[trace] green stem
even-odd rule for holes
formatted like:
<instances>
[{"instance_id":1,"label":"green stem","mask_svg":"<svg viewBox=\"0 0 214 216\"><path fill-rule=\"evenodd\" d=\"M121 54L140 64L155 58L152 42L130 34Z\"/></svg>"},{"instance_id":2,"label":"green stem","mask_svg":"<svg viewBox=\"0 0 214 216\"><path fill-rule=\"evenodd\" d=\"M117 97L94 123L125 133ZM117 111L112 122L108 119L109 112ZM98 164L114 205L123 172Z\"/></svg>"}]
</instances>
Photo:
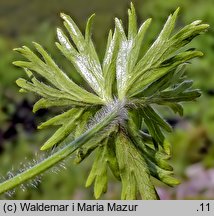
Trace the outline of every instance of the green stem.
<instances>
[{"instance_id":1,"label":"green stem","mask_svg":"<svg viewBox=\"0 0 214 216\"><path fill-rule=\"evenodd\" d=\"M17 175L12 178L7 180L0 184L0 194L12 189L17 186L34 177L38 175L53 166L60 161L61 161L71 154L76 150L83 145L93 137L98 132L103 129L111 123L118 115L118 109L113 109L105 118L88 130L83 134L65 147L60 150L47 158L29 169Z\"/></svg>"}]
</instances>

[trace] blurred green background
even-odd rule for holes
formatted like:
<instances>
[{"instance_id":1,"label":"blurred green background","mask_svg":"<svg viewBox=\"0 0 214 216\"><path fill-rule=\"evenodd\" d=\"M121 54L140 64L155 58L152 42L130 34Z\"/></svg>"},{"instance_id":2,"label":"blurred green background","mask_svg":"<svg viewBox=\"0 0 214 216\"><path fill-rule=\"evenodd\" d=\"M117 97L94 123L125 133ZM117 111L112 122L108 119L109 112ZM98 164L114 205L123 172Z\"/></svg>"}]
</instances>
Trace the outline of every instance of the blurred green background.
<instances>
[{"instance_id":1,"label":"blurred green background","mask_svg":"<svg viewBox=\"0 0 214 216\"><path fill-rule=\"evenodd\" d=\"M7 176L14 174L26 166L31 166L35 157L35 152L39 152L39 148L50 135L52 130L37 131L36 126L54 112L43 110L34 115L31 110L36 99L34 95L18 93L18 88L15 83L16 78L25 76L23 71L13 66L11 62L21 57L11 50L24 44L32 47L31 41L39 42L49 51L59 65L72 76L75 81L81 83L81 78L77 76L70 64L61 56L54 44L56 39L55 28L62 25L59 13L64 12L72 16L83 31L87 19L92 13L96 13L93 36L100 59L102 59L105 47L108 30L114 27L113 17L121 17L126 25L127 19L127 10L130 4L130 0L45 0L0 0L0 165L1 181ZM175 132L168 137L173 147L173 156L171 162L174 166L175 174L181 180L182 184L174 188L170 188L160 183L155 181L160 195L162 199L214 199L214 70L214 28L214 0L172 0L168 1L158 0L133 0L137 11L139 24L149 17L154 19L149 29L144 46L145 50L156 37L167 17L171 13L180 5L181 11L177 23L178 28L195 20L200 19L211 25L208 33L195 39L190 45L204 52L204 57L193 61L187 68L187 73L195 82L195 87L201 89L203 96L196 101L185 105L184 119L169 112L164 111L165 118L174 126ZM15 192L12 196L2 195L0 199L93 199L93 190L84 188L84 184L90 169L91 162L84 162L79 166L73 165L72 158L66 161L66 169L54 174L50 171L40 178L42 183L35 188L31 186L23 186ZM109 190L101 199L120 199L120 184L110 175Z\"/></svg>"}]
</instances>

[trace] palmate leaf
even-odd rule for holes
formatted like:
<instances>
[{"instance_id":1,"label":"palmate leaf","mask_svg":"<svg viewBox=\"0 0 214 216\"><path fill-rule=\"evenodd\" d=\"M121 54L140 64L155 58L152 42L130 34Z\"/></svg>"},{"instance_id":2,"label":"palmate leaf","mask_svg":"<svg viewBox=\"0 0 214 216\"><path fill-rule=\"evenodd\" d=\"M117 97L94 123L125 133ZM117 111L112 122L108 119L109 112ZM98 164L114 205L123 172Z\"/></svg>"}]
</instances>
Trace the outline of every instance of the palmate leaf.
<instances>
[{"instance_id":1,"label":"palmate leaf","mask_svg":"<svg viewBox=\"0 0 214 216\"><path fill-rule=\"evenodd\" d=\"M94 194L96 199L100 197L103 193L107 191L107 185L108 179L107 177L108 167L112 170L113 174L119 179L120 179L120 174L118 164L116 159L116 155L113 143L110 143L108 138L106 138L101 144L98 148L96 153L96 157L94 161L93 165L87 180L86 183L86 187L89 187L94 181Z\"/></svg>"},{"instance_id":2,"label":"palmate leaf","mask_svg":"<svg viewBox=\"0 0 214 216\"><path fill-rule=\"evenodd\" d=\"M103 74L105 82L105 89L107 97L110 98L112 97L114 87L115 75L116 61L118 49L118 43L117 41L118 37L118 33L116 27L115 30L114 35L111 30L110 30L108 38L106 50L102 66L103 70Z\"/></svg>"},{"instance_id":3,"label":"palmate leaf","mask_svg":"<svg viewBox=\"0 0 214 216\"><path fill-rule=\"evenodd\" d=\"M52 147L57 144L59 143L67 137L75 128L78 123L79 118L83 115L84 109L78 108L74 108L64 113L54 117L43 123L37 128L42 129L44 129L43 128L55 125L63 125L50 137L52 138L48 139L42 147L41 150L45 150Z\"/></svg>"},{"instance_id":4,"label":"palmate leaf","mask_svg":"<svg viewBox=\"0 0 214 216\"><path fill-rule=\"evenodd\" d=\"M162 117L155 108L156 104L166 106L183 116L183 108L181 102L194 100L200 96L200 91L192 88L192 81L187 80L184 73L185 65L192 59L204 55L199 51L192 49L185 50L184 46L190 42L194 37L205 32L209 25L196 21L174 33L174 28L179 9L169 16L162 30L155 41L145 53L140 54L141 46L145 35L152 20L147 18L138 31L136 13L132 3L128 13L128 31L126 35L121 19L116 18L114 31L109 31L105 54L101 64L91 38L91 28L93 23L94 15L88 18L84 35L69 15L61 14L68 36L58 27L57 32L58 41L56 45L61 52L75 68L89 86L90 91L79 86L67 75L60 68L40 44L34 43L35 51L31 51L26 45L16 50L28 60L14 62L15 66L23 67L28 76L28 80L21 78L17 80L21 92L32 92L42 97L34 105L34 112L42 108L63 107L63 112L41 124L38 128L44 128L54 126L58 128L40 149L45 150L61 143L67 138L71 139L70 143L45 160L19 175L0 184L0 193L18 185L42 172L76 151L76 164L80 163L95 151L96 156L85 186L89 186L94 183L94 194L97 199L107 191L108 175L109 167L113 174L122 184L121 199L136 199L140 196L144 199L159 199L151 178L151 176L170 186L178 185L179 181L173 177L173 169L168 162L171 156L172 147L166 138L166 134L172 131L171 127Z\"/></svg>"},{"instance_id":5,"label":"palmate leaf","mask_svg":"<svg viewBox=\"0 0 214 216\"><path fill-rule=\"evenodd\" d=\"M17 83L20 87L29 91L33 91L34 85L35 87L35 92L38 88L39 91L47 92L47 88L49 91L48 92L52 90L56 93L56 92L60 94L64 95L64 93L69 95L71 101L79 102L92 103L102 103L100 99L95 95L86 91L73 82L71 79L69 79L65 73L63 73L46 52L40 45L34 43L39 52L43 57L45 61L40 60L38 56L32 52L29 48L25 47L16 49L15 50L21 53L25 57L29 60L29 62L21 61L17 61L13 63L16 65L25 68L27 68L42 76L51 84L56 87L55 89L40 82L33 76L31 86L27 85L29 83L22 79L17 79ZM56 98L64 98L60 95L47 95L47 99L52 96L53 100ZM43 90L39 90L39 86L36 85L44 85L40 88ZM44 95L40 95L45 98Z\"/></svg>"},{"instance_id":6,"label":"palmate leaf","mask_svg":"<svg viewBox=\"0 0 214 216\"><path fill-rule=\"evenodd\" d=\"M157 195L154 187L151 181L150 177L150 173L147 165L146 162L142 156L137 150L126 136L120 133L119 133L117 138L116 141L116 153L119 166L120 173L122 184L122 188L121 199L136 199L136 193L139 189L139 191L141 195L144 199L156 199ZM145 193L146 190L149 193ZM123 154L120 153L123 152Z\"/></svg>"},{"instance_id":7,"label":"palmate leaf","mask_svg":"<svg viewBox=\"0 0 214 216\"><path fill-rule=\"evenodd\" d=\"M174 69L179 65L191 59L202 55L201 52L192 51L182 52L171 58L169 58L174 52L178 50L192 40L194 37L203 32L207 29L208 25L204 24L199 24L202 22L197 21L183 28L181 31L170 38L170 36L174 27L176 18L179 10L177 9L173 15L170 15L163 29L160 34L151 47L139 61L133 71L134 76L130 79L130 83L127 87L129 91L132 96L142 91L142 88L154 81L168 72ZM166 70L161 70L163 66ZM166 62L170 63L167 65L164 63ZM160 68L157 72L157 67Z\"/></svg>"},{"instance_id":8,"label":"palmate leaf","mask_svg":"<svg viewBox=\"0 0 214 216\"><path fill-rule=\"evenodd\" d=\"M104 78L102 72L102 68L100 64L99 60L90 36L90 27L94 16L91 16L88 21L86 28L86 34L85 39L82 34L72 19L68 16L62 13L61 16L64 20L64 24L72 39L72 40L76 46L77 50L75 50L73 46L69 43L69 50L67 43L63 42L69 40L64 35L60 29L58 29L58 38L61 44L61 45L57 44L58 47L62 52L72 63L80 74L88 83L92 88L101 98L105 98L105 93L103 92L104 86Z\"/></svg>"},{"instance_id":9,"label":"palmate leaf","mask_svg":"<svg viewBox=\"0 0 214 216\"><path fill-rule=\"evenodd\" d=\"M129 27L128 38L127 38L122 25L122 21L118 19L115 20L116 30L117 28L118 34L119 47L116 65L117 88L118 90L118 98L121 99L125 97L127 87L129 79L133 76L132 72L138 58L140 48L139 44L141 44L144 37L146 31L150 24L151 20L152 19L149 19L143 23L138 32L137 33L136 24L136 16L134 6L133 8L133 4L130 11L129 9Z\"/></svg>"}]
</instances>

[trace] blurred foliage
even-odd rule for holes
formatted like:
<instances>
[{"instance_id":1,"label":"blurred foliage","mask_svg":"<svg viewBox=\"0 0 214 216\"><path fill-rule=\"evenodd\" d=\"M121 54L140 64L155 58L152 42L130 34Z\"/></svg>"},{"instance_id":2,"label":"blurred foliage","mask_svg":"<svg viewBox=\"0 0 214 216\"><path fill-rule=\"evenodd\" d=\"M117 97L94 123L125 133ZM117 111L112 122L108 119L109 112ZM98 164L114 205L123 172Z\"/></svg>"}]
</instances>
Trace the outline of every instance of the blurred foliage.
<instances>
[{"instance_id":1,"label":"blurred foliage","mask_svg":"<svg viewBox=\"0 0 214 216\"><path fill-rule=\"evenodd\" d=\"M44 45L58 62L64 62L59 66L68 71L75 81L81 83L81 78L76 74L74 70L58 53L57 49L53 46L55 39L55 26L63 26L59 17L59 12L64 12L71 15L83 31L85 22L89 15L95 12L96 14L94 29L99 29L93 35L100 58L103 58L103 52L107 35L106 30L113 26L113 17L118 16L124 20L126 16L126 12L129 5L129 0L91 0L90 3L85 0L33 0L29 1L25 0L0 0L0 126L0 152L1 174L3 175L9 170L11 170L11 164L17 164L18 169L24 155L28 158L32 158L49 135L50 131L40 132L35 130L35 125L42 120L45 113L38 113L36 117L31 113L31 104L35 100L35 96L22 95L18 93L18 89L15 84L15 80L22 74L18 68L12 66L11 62L18 57L11 49L18 47L24 44L31 46L31 41L36 41ZM173 145L173 151L174 153L172 162L177 176L184 182L189 180L185 170L191 165L197 163L201 163L206 168L210 168L214 166L213 158L214 154L214 80L213 68L214 48L214 4L213 0L172 0L168 1L156 0L133 0L140 20L144 20L149 17L153 17L153 21L147 35L146 42L148 44L153 41L155 37L160 30L169 13L173 12L179 5L181 8L181 12L178 18L177 28L198 19L202 19L206 23L210 24L210 30L203 36L197 39L191 43L191 47L195 47L204 52L205 56L203 58L195 60L187 69L188 76L191 76L195 83L195 87L202 89L203 96L196 101L185 106L185 118L181 120L178 116L174 117L171 112L167 110L166 113L168 120L175 128L175 132L169 138ZM93 199L92 190L90 194L84 188L84 180L88 174L90 165L86 164L80 166L74 166L71 159L65 167L69 168L55 175L48 173L42 177L43 184L39 184L38 189L28 189L24 192L18 189L11 199ZM120 189L112 177L109 193L102 197L104 199L118 199ZM160 185L163 189L166 186ZM199 193L198 198L202 198ZM24 107L24 111L20 108Z\"/></svg>"}]
</instances>

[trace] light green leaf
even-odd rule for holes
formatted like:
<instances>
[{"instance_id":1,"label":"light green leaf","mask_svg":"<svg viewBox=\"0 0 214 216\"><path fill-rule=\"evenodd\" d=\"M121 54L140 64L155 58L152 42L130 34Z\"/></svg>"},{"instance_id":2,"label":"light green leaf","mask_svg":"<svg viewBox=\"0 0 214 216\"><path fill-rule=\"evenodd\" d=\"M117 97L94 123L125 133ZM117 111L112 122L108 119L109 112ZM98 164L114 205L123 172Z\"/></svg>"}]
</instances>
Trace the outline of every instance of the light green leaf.
<instances>
[{"instance_id":1,"label":"light green leaf","mask_svg":"<svg viewBox=\"0 0 214 216\"><path fill-rule=\"evenodd\" d=\"M116 27L113 36L112 35L112 31L109 32L109 33L106 50L105 55L103 61L103 66L102 64L104 78L105 80L105 90L107 97L111 99L113 97L112 95L114 86L115 78L116 59L117 55L118 47L118 35Z\"/></svg>"},{"instance_id":2,"label":"light green leaf","mask_svg":"<svg viewBox=\"0 0 214 216\"><path fill-rule=\"evenodd\" d=\"M84 110L85 109L73 109L71 110L70 110L65 113L59 115L47 121L46 122L39 126L39 129L52 125L62 125L45 143L41 148L41 150L46 150L63 141L67 136L71 134L71 132L75 129L77 121L80 117Z\"/></svg>"},{"instance_id":3,"label":"light green leaf","mask_svg":"<svg viewBox=\"0 0 214 216\"><path fill-rule=\"evenodd\" d=\"M79 52L84 52L85 50L85 46L84 48L85 42L85 40L80 30L75 23L71 18L71 17L63 13L60 14L61 17L64 21L64 25L69 33L71 37Z\"/></svg>"},{"instance_id":4,"label":"light green leaf","mask_svg":"<svg viewBox=\"0 0 214 216\"><path fill-rule=\"evenodd\" d=\"M76 106L87 106L86 104L64 99L57 99L59 100L51 99L53 100L49 99L42 98L36 102L33 107L33 111L34 113L38 111L40 109L47 109L51 107L68 107L70 108Z\"/></svg>"},{"instance_id":5,"label":"light green leaf","mask_svg":"<svg viewBox=\"0 0 214 216\"><path fill-rule=\"evenodd\" d=\"M203 56L203 53L202 53L198 51L187 51L178 54L175 56L165 61L160 65L157 67L152 67L146 70L146 68L142 69L141 73L141 77L138 77L134 76L134 79L138 78L133 85L133 86L129 93L130 97L133 97L139 94L140 95L142 91L147 85L157 80L168 73L172 72L173 71L180 65L181 65L189 60L194 59L192 58Z\"/></svg>"},{"instance_id":6,"label":"light green leaf","mask_svg":"<svg viewBox=\"0 0 214 216\"><path fill-rule=\"evenodd\" d=\"M121 199L134 199L136 196L136 185L143 199L156 199L157 195L155 190L151 182L151 181L148 168L146 163L143 158L136 149L130 141L124 134L120 133L119 133L116 140L116 153L120 171L121 172L122 190ZM144 192L147 191L147 193Z\"/></svg>"},{"instance_id":7,"label":"light green leaf","mask_svg":"<svg viewBox=\"0 0 214 216\"><path fill-rule=\"evenodd\" d=\"M143 68L144 71L156 64L160 58L163 54L165 49L163 48L168 47L168 40L174 27L177 15L179 11L179 8L178 8L173 15L170 15L157 39L155 41L150 48L136 66L134 72L133 70L133 74L137 77L141 76L142 72L141 72Z\"/></svg>"},{"instance_id":8,"label":"light green leaf","mask_svg":"<svg viewBox=\"0 0 214 216\"><path fill-rule=\"evenodd\" d=\"M131 2L131 7L128 11L129 22L128 27L128 40L130 40L130 39L135 37L137 33L137 25L136 14L135 9L132 3Z\"/></svg>"},{"instance_id":9,"label":"light green leaf","mask_svg":"<svg viewBox=\"0 0 214 216\"><path fill-rule=\"evenodd\" d=\"M38 129L42 129L50 126L55 126L62 125L66 122L67 122L71 119L75 119L77 115L78 117L81 111L82 114L83 109L76 108L72 108L74 109L71 109L50 119L48 121L44 122L40 125L39 124Z\"/></svg>"},{"instance_id":10,"label":"light green leaf","mask_svg":"<svg viewBox=\"0 0 214 216\"><path fill-rule=\"evenodd\" d=\"M103 193L105 193L107 189L107 175L108 159L108 155L107 151L108 151L107 147L108 143L108 139L106 139L102 144L102 145L97 148L97 150L96 159L95 159L91 170L87 180L86 183L86 187L89 187L94 181L94 195L97 200L102 194Z\"/></svg>"},{"instance_id":11,"label":"light green leaf","mask_svg":"<svg viewBox=\"0 0 214 216\"><path fill-rule=\"evenodd\" d=\"M91 31L95 16L95 14L92 14L89 18L86 25L85 36L86 43L90 43L91 39L92 31Z\"/></svg>"},{"instance_id":12,"label":"light green leaf","mask_svg":"<svg viewBox=\"0 0 214 216\"><path fill-rule=\"evenodd\" d=\"M67 94L71 94L70 95L73 101L74 97L76 101L84 101L84 99L86 103L103 103L101 99L95 95L91 93L88 92L80 87L76 84L63 73L46 52L41 46L35 43L36 48L37 48L42 55L46 62L46 63L41 60L28 48L24 46L23 45L23 48L14 49L19 52L27 58L30 62L20 61L13 62L13 64L20 67L27 68L32 71L37 73L42 76L50 83L54 86L56 87L56 91L60 91L60 90ZM22 85L20 80L18 80L18 85L19 85L23 88L24 88ZM36 92L36 87L35 90Z\"/></svg>"},{"instance_id":13,"label":"light green leaf","mask_svg":"<svg viewBox=\"0 0 214 216\"><path fill-rule=\"evenodd\" d=\"M116 76L117 82L118 96L120 99L124 98L127 90L127 86L129 81L132 76L132 72L135 65L138 59L140 48L139 44L141 44L145 33L149 25L151 20L149 18L141 27L141 28L137 34L133 32L135 27L134 26L134 22L136 22L136 16L134 11L130 11L129 22L130 23L129 28L129 38L126 37L121 21L117 19L115 21L116 29L118 30L119 34L118 38L119 43L119 47L117 59L116 64Z\"/></svg>"},{"instance_id":14,"label":"light green leaf","mask_svg":"<svg viewBox=\"0 0 214 216\"><path fill-rule=\"evenodd\" d=\"M68 44L63 42L68 40L65 38L61 32L63 31L58 31L58 37L61 44L61 45L57 44L57 46L60 50L65 56L69 60L70 60L80 74L97 94L102 98L104 99L105 97L105 92L103 91L104 81L102 70L98 57L93 44L90 38L90 29L91 23L93 19L93 16L89 18L88 23L86 27L86 38L84 38L81 32L74 22L68 15L62 14L61 13L61 17L65 20L64 24L72 39L77 48L78 52L73 52L73 48L69 49L65 45ZM62 37L66 39L61 39Z\"/></svg>"}]
</instances>

